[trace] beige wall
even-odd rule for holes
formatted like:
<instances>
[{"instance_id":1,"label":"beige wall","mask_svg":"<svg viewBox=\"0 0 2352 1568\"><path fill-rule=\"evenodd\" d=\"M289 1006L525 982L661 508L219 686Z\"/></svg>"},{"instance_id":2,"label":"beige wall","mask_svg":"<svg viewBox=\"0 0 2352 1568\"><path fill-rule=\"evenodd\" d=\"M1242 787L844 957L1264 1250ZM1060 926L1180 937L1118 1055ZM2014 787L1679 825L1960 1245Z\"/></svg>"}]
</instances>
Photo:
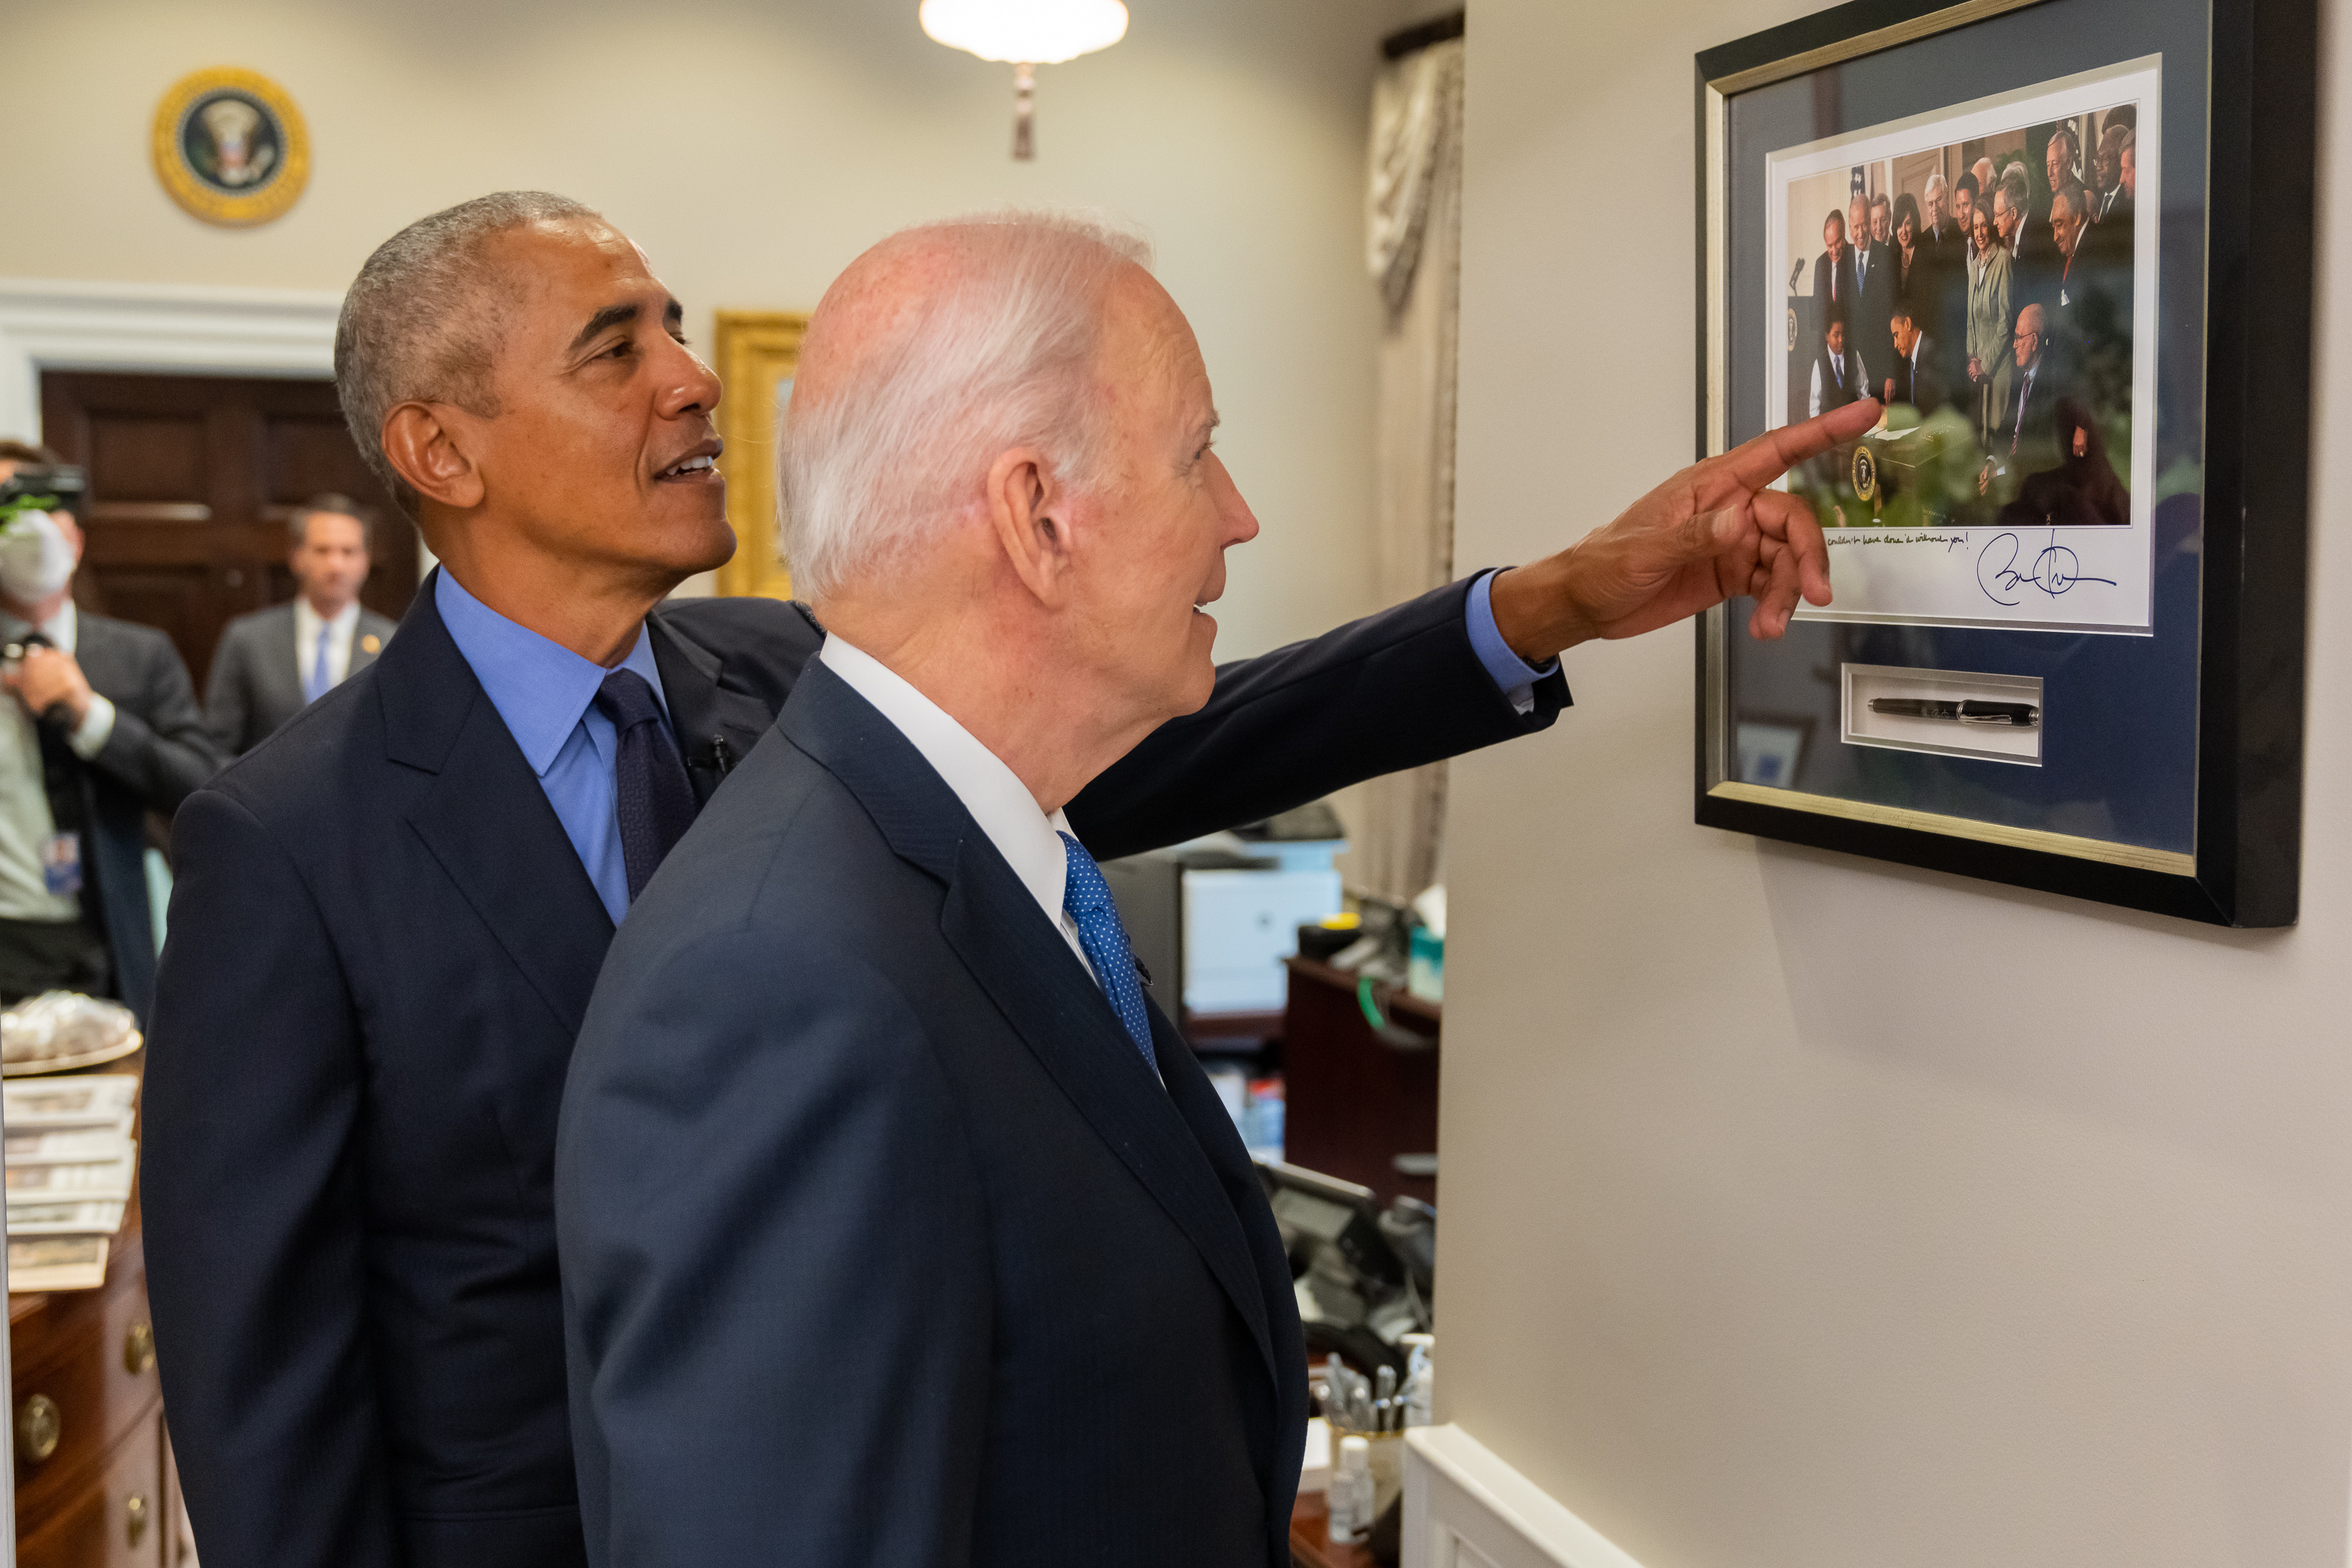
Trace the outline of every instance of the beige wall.
<instances>
[{"instance_id":1,"label":"beige wall","mask_svg":"<svg viewBox=\"0 0 2352 1568\"><path fill-rule=\"evenodd\" d=\"M2352 486L2351 43L2331 0L2323 68L2326 84L2305 919L2293 932L2236 935L1702 829L1690 822L1692 648L1685 631L1570 656L1578 705L1548 737L1457 763L1451 827L1454 943L1444 1089L1443 1414L1465 1426L1652 1568L2344 1564L2352 1415L2352 749L2343 720L2352 675L2352 574L2340 500ZM1691 205L1693 52L1814 9L1809 0L1671 0L1633 7L1479 0L1471 26L1460 533L1465 557L1522 555L1552 536L1564 514L1595 521L1688 458L1693 439Z\"/></svg>"},{"instance_id":2,"label":"beige wall","mask_svg":"<svg viewBox=\"0 0 2352 1568\"><path fill-rule=\"evenodd\" d=\"M703 337L713 307L807 309L841 265L893 226L1011 202L1103 206L1143 224L1159 244L1162 276L1196 323L1227 423L1220 443L1266 531L1235 558L1219 653L1254 652L1370 607L1360 536L1368 510L1375 297L1360 261L1362 147L1377 37L1414 8L1397 0L1154 0L1136 5L1129 37L1108 52L1041 72L1037 162L1010 161L1011 71L932 44L917 28L914 0L719 0L697 7L425 0L406 5L98 0L70 5L8 5L11 220L0 226L0 275L340 289L373 246L410 217L489 189L534 184L598 204L646 247ZM226 62L265 71L297 96L314 135L311 188L281 222L254 233L207 228L173 207L150 172L146 140L156 99L184 71Z\"/></svg>"}]
</instances>

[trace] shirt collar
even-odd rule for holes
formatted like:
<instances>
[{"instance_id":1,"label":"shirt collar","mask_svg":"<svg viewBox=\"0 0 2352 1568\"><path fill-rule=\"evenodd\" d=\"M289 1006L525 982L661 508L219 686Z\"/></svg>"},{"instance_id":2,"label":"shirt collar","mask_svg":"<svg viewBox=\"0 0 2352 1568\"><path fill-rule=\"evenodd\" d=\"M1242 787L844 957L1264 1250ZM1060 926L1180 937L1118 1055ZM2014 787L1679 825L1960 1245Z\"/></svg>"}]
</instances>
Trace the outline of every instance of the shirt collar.
<instances>
[{"instance_id":1,"label":"shirt collar","mask_svg":"<svg viewBox=\"0 0 2352 1568\"><path fill-rule=\"evenodd\" d=\"M1058 810L1049 816L1010 767L919 690L873 657L830 634L820 648L819 660L882 713L922 755L951 790L1054 923L1063 920L1067 858L1059 833L1068 830L1066 816Z\"/></svg>"},{"instance_id":2,"label":"shirt collar","mask_svg":"<svg viewBox=\"0 0 2352 1568\"><path fill-rule=\"evenodd\" d=\"M76 605L68 597L58 613L37 628L59 650L71 656L76 653L78 641L78 616Z\"/></svg>"},{"instance_id":3,"label":"shirt collar","mask_svg":"<svg viewBox=\"0 0 2352 1568\"><path fill-rule=\"evenodd\" d=\"M299 594L293 603L299 630L309 638L314 638L322 625L335 632L340 641L355 625L361 606L358 598L352 599L331 618L321 618L306 597Z\"/></svg>"},{"instance_id":4,"label":"shirt collar","mask_svg":"<svg viewBox=\"0 0 2352 1568\"><path fill-rule=\"evenodd\" d=\"M588 710L609 670L494 611L471 595L444 566L436 573L435 603L447 629L536 773L544 778ZM617 668L632 669L646 679L667 713L666 698L647 632L641 626L632 650Z\"/></svg>"}]
</instances>

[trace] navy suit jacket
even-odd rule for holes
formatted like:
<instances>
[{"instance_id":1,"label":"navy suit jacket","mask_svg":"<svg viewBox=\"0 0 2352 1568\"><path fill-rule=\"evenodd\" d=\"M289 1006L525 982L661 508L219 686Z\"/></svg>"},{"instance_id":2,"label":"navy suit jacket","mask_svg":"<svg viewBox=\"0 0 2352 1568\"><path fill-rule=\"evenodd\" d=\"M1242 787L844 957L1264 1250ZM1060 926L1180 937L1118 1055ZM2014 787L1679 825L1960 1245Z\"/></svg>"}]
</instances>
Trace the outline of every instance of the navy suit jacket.
<instances>
[{"instance_id":1,"label":"navy suit jacket","mask_svg":"<svg viewBox=\"0 0 2352 1568\"><path fill-rule=\"evenodd\" d=\"M209 1557L276 1568L555 1568L583 1560L565 1394L552 1190L556 1117L567 1061L614 929L537 779L438 616L429 580L383 654L188 800L175 826L177 880L151 1038L142 1184L149 1283L167 1405L195 1534ZM1499 696L1468 645L1461 583L1310 642L1225 668L1204 710L1162 728L1072 805L1073 823L1106 858L1268 815L1353 781L1542 728L1566 698L1555 676L1523 719ZM804 608L731 598L666 605L650 618L655 657L698 799L718 791L724 755L750 755L822 638ZM757 983L800 962L773 954Z\"/></svg>"},{"instance_id":2,"label":"navy suit jacket","mask_svg":"<svg viewBox=\"0 0 2352 1568\"><path fill-rule=\"evenodd\" d=\"M1079 960L943 781L891 723L828 668L806 669L772 731L657 874L614 945L574 1054L557 1148L557 1210L588 1560L600 1568L677 1568L761 1562L877 1568L1283 1568L1307 1416L1305 1353L1284 1247L1232 1121L1175 1028L1148 1002L1163 1089Z\"/></svg>"}]
</instances>

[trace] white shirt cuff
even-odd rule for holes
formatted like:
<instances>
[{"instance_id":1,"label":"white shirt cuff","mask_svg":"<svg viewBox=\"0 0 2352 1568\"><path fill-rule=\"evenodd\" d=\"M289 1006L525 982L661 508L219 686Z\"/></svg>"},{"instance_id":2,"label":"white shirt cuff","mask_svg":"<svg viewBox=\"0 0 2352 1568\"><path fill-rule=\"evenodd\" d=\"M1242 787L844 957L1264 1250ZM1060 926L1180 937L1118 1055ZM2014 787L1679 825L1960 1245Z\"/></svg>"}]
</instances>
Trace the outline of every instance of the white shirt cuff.
<instances>
[{"instance_id":1,"label":"white shirt cuff","mask_svg":"<svg viewBox=\"0 0 2352 1568\"><path fill-rule=\"evenodd\" d=\"M68 745L75 753L85 761L93 760L106 746L116 722L117 710L110 700L102 695L93 693L83 721L68 737Z\"/></svg>"}]
</instances>

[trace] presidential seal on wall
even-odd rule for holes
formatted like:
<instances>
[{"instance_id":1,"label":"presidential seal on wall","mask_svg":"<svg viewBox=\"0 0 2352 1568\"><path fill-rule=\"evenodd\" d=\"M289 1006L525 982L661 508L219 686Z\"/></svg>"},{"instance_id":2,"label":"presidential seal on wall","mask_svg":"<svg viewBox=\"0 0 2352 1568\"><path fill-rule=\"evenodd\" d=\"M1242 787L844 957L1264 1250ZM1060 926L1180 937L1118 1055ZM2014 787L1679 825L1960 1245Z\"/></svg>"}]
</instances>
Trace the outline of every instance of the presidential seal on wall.
<instances>
[{"instance_id":1,"label":"presidential seal on wall","mask_svg":"<svg viewBox=\"0 0 2352 1568\"><path fill-rule=\"evenodd\" d=\"M235 68L215 68L190 74L171 87L158 105L152 132L152 155L158 177L173 200L194 217L220 226L248 226L274 221L292 206L307 183L310 160L306 126L294 102L277 84L257 73Z\"/></svg>"}]
</instances>

